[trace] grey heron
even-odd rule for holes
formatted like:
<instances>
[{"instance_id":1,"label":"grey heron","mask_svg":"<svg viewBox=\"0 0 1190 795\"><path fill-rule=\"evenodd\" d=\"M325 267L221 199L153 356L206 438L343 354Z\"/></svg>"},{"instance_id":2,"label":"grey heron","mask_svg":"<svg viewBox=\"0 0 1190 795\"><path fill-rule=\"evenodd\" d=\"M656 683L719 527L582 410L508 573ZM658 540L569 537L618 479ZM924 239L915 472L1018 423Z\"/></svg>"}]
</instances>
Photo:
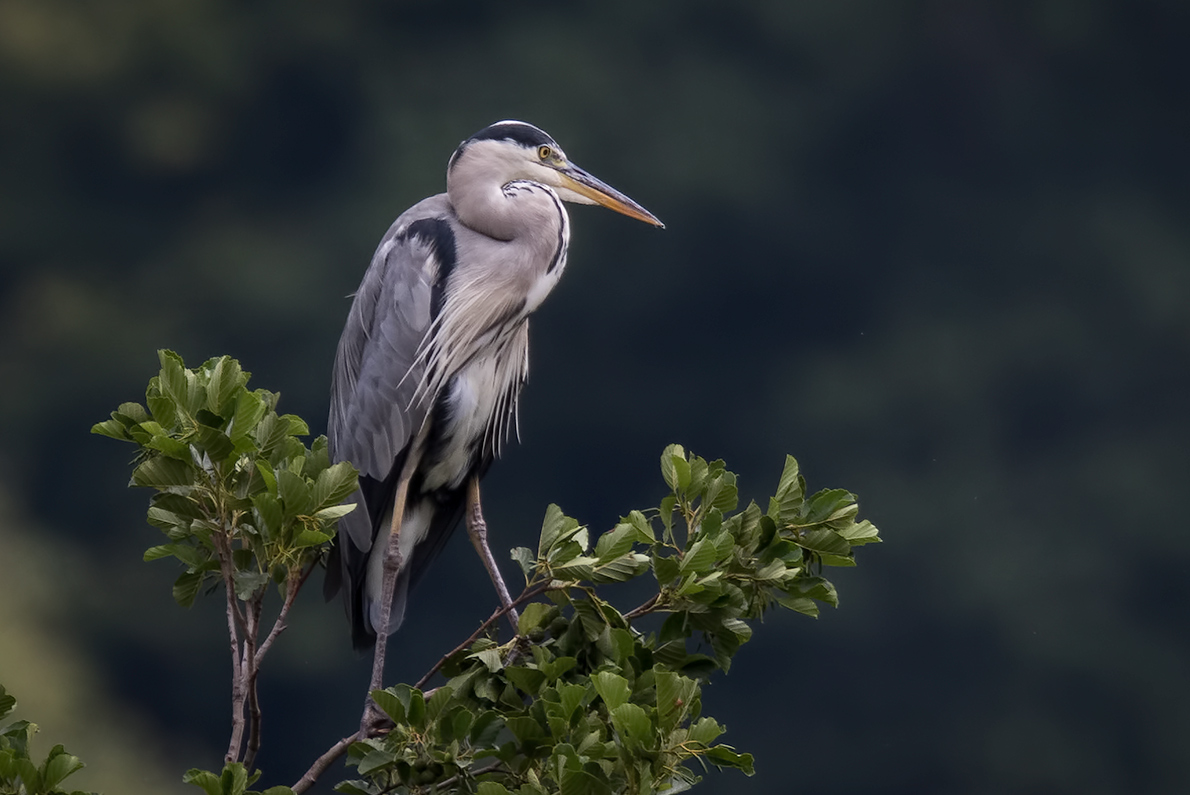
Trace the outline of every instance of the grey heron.
<instances>
[{"instance_id":1,"label":"grey heron","mask_svg":"<svg viewBox=\"0 0 1190 795\"><path fill-rule=\"evenodd\" d=\"M598 204L660 228L662 222L636 202L573 164L555 141L541 129L521 121L502 121L484 128L460 144L447 163L446 191L417 203L396 219L381 241L355 295L339 344L333 371L328 437L333 461L349 460L360 470L360 488L352 498L358 507L341 520L324 590L328 598L343 588L355 648L368 649L380 638L372 687L379 687L387 635L401 625L407 599L466 511L468 532L506 608L512 603L487 544L477 485L517 421L517 403L528 369L528 318L557 284L566 264L571 225L563 202Z\"/></svg>"}]
</instances>

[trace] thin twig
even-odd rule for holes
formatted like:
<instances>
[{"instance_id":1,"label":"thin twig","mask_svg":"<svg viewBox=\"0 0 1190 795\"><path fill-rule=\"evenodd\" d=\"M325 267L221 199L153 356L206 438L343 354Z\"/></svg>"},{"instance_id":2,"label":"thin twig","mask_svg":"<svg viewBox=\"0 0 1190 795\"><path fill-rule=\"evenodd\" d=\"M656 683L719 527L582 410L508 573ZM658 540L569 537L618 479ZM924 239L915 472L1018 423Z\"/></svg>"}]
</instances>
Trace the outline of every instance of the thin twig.
<instances>
[{"instance_id":1,"label":"thin twig","mask_svg":"<svg viewBox=\"0 0 1190 795\"><path fill-rule=\"evenodd\" d=\"M660 599L660 594L655 594L647 601L627 613L623 614L623 618L630 621L633 619L651 612L655 609Z\"/></svg>"},{"instance_id":2,"label":"thin twig","mask_svg":"<svg viewBox=\"0 0 1190 795\"><path fill-rule=\"evenodd\" d=\"M300 795L314 785L319 776L327 770L338 758L342 756L351 745L362 737L359 731L338 741L314 762L314 763L291 788L296 795Z\"/></svg>"},{"instance_id":3,"label":"thin twig","mask_svg":"<svg viewBox=\"0 0 1190 795\"><path fill-rule=\"evenodd\" d=\"M279 613L269 634L261 644L255 655L255 664L258 668L262 659L277 637L286 627L285 621L298 593L305 582L316 567L316 563L312 563L301 575L297 580L290 578L288 581L286 597Z\"/></svg>"},{"instance_id":4,"label":"thin twig","mask_svg":"<svg viewBox=\"0 0 1190 795\"><path fill-rule=\"evenodd\" d=\"M485 766L475 769L470 769L465 771L467 775L472 776L482 775L493 771L502 766L503 762L499 760L494 760ZM435 790L444 789L458 782L463 774L457 774L449 778L434 784Z\"/></svg>"},{"instance_id":5,"label":"thin twig","mask_svg":"<svg viewBox=\"0 0 1190 795\"><path fill-rule=\"evenodd\" d=\"M449 659L472 644L482 634L503 616L520 605L550 589L550 583L546 582L525 590L521 595L507 605L503 605L499 608L469 637L445 655L415 684L415 688L420 689L434 676Z\"/></svg>"}]
</instances>

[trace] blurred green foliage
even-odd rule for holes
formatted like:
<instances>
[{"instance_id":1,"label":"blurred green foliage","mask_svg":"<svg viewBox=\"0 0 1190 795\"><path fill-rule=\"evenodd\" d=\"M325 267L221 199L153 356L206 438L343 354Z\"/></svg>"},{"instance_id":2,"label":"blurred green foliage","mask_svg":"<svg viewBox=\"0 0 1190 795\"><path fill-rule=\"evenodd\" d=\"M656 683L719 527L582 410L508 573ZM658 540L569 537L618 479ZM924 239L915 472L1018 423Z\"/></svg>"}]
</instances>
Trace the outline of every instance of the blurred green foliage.
<instances>
[{"instance_id":1,"label":"blurred green foliage","mask_svg":"<svg viewBox=\"0 0 1190 795\"><path fill-rule=\"evenodd\" d=\"M83 763L76 757L66 752L61 744L54 746L40 765L36 764L30 756L31 741L38 730L37 726L24 720L8 722L4 721L16 707L16 699L0 684L0 792L4 795L88 795L78 790L68 791L59 787L64 780L84 767Z\"/></svg>"}]
</instances>

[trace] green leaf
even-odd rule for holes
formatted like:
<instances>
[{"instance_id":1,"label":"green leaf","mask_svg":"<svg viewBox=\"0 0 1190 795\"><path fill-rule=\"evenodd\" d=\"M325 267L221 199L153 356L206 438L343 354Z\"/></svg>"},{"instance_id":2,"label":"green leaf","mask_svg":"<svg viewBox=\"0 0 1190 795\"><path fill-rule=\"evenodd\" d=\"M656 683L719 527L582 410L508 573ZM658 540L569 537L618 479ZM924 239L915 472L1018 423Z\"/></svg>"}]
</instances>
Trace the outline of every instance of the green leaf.
<instances>
[{"instance_id":1,"label":"green leaf","mask_svg":"<svg viewBox=\"0 0 1190 795\"><path fill-rule=\"evenodd\" d=\"M638 510L632 510L624 520L633 527L636 532L636 541L643 543L651 544L656 542L656 537L651 524L642 512Z\"/></svg>"},{"instance_id":2,"label":"green leaf","mask_svg":"<svg viewBox=\"0 0 1190 795\"><path fill-rule=\"evenodd\" d=\"M679 487L678 482L678 477L675 465L675 460L680 459L685 461L685 450L681 445L671 444L665 448L661 456L661 468L663 477L666 483L672 491L677 491Z\"/></svg>"},{"instance_id":3,"label":"green leaf","mask_svg":"<svg viewBox=\"0 0 1190 795\"><path fill-rule=\"evenodd\" d=\"M615 528L601 535L598 540L594 552L596 557L602 562L610 561L627 553L633 548L636 532L631 524L618 524Z\"/></svg>"},{"instance_id":4,"label":"green leaf","mask_svg":"<svg viewBox=\"0 0 1190 795\"><path fill-rule=\"evenodd\" d=\"M696 721L689 727L687 736L689 740L696 742L708 747L720 736L724 733L725 729L712 718L708 717L703 717Z\"/></svg>"},{"instance_id":5,"label":"green leaf","mask_svg":"<svg viewBox=\"0 0 1190 795\"><path fill-rule=\"evenodd\" d=\"M242 763L234 762L224 766L220 782L224 795L244 795L248 782L248 774Z\"/></svg>"},{"instance_id":6,"label":"green leaf","mask_svg":"<svg viewBox=\"0 0 1190 795\"><path fill-rule=\"evenodd\" d=\"M625 582L642 574L649 569L650 561L649 556L639 553L630 553L597 565L590 578L595 583Z\"/></svg>"},{"instance_id":7,"label":"green leaf","mask_svg":"<svg viewBox=\"0 0 1190 795\"><path fill-rule=\"evenodd\" d=\"M203 790L208 795L224 795L221 785L219 777L211 772L194 768L186 772L183 777L183 783L196 786Z\"/></svg>"},{"instance_id":8,"label":"green leaf","mask_svg":"<svg viewBox=\"0 0 1190 795\"><path fill-rule=\"evenodd\" d=\"M709 539L700 539L694 543L684 555L679 564L679 573L684 574L692 572L699 573L708 572L716 558L717 551L715 543Z\"/></svg>"},{"instance_id":9,"label":"green leaf","mask_svg":"<svg viewBox=\"0 0 1190 795\"><path fill-rule=\"evenodd\" d=\"M468 655L468 658L476 659L483 663L488 670L493 673L499 672L504 666L497 648L488 648Z\"/></svg>"},{"instance_id":10,"label":"green leaf","mask_svg":"<svg viewBox=\"0 0 1190 795\"><path fill-rule=\"evenodd\" d=\"M373 691L371 696L377 706L397 724L401 724L406 721L408 698L408 690L398 694L391 689Z\"/></svg>"},{"instance_id":11,"label":"green leaf","mask_svg":"<svg viewBox=\"0 0 1190 795\"><path fill-rule=\"evenodd\" d=\"M661 556L655 553L652 559L653 569L656 577L660 585L667 585L677 578L680 572L680 561L674 556Z\"/></svg>"},{"instance_id":12,"label":"green leaf","mask_svg":"<svg viewBox=\"0 0 1190 795\"><path fill-rule=\"evenodd\" d=\"M292 547L295 549L299 549L318 546L332 540L332 535L307 529L303 529L293 538Z\"/></svg>"},{"instance_id":13,"label":"green leaf","mask_svg":"<svg viewBox=\"0 0 1190 795\"><path fill-rule=\"evenodd\" d=\"M609 710L613 725L620 736L630 747L648 747L652 745L653 736L653 727L645 710L639 704L625 703Z\"/></svg>"},{"instance_id":14,"label":"green leaf","mask_svg":"<svg viewBox=\"0 0 1190 795\"><path fill-rule=\"evenodd\" d=\"M255 571L245 571L236 569L233 574L236 596L242 601L248 602L257 593L267 585L270 579L267 572Z\"/></svg>"},{"instance_id":15,"label":"green leaf","mask_svg":"<svg viewBox=\"0 0 1190 795\"><path fill-rule=\"evenodd\" d=\"M173 556L175 555L178 548L178 544L168 544L151 547L144 552L142 561L147 562Z\"/></svg>"},{"instance_id":16,"label":"green leaf","mask_svg":"<svg viewBox=\"0 0 1190 795\"><path fill-rule=\"evenodd\" d=\"M226 355L216 360L211 370L207 391L207 408L213 413L224 416L231 414L238 396L248 378L247 374L243 373L239 362Z\"/></svg>"},{"instance_id":17,"label":"green leaf","mask_svg":"<svg viewBox=\"0 0 1190 795\"><path fill-rule=\"evenodd\" d=\"M776 510L773 518L786 523L795 521L800 514L804 496L804 482L801 478L797 461L793 457L787 455L784 469L778 483L777 491L773 498L774 506Z\"/></svg>"},{"instance_id":18,"label":"green leaf","mask_svg":"<svg viewBox=\"0 0 1190 795\"><path fill-rule=\"evenodd\" d=\"M175 582L172 591L173 598L181 607L190 607L193 603L202 587L206 572L200 571L188 571L179 576Z\"/></svg>"},{"instance_id":19,"label":"green leaf","mask_svg":"<svg viewBox=\"0 0 1190 795\"><path fill-rule=\"evenodd\" d=\"M306 478L287 469L282 469L277 472L278 495L283 504L285 516L290 517L308 514L312 506L312 492Z\"/></svg>"},{"instance_id":20,"label":"green leaf","mask_svg":"<svg viewBox=\"0 0 1190 795\"><path fill-rule=\"evenodd\" d=\"M541 626L557 614L557 607L541 602L531 602L523 607L518 622L518 634L528 635L530 631Z\"/></svg>"},{"instance_id":21,"label":"green leaf","mask_svg":"<svg viewBox=\"0 0 1190 795\"><path fill-rule=\"evenodd\" d=\"M838 530L839 535L846 540L853 546L859 546L870 543L881 543L877 527L867 520L863 520Z\"/></svg>"},{"instance_id":22,"label":"green leaf","mask_svg":"<svg viewBox=\"0 0 1190 795\"><path fill-rule=\"evenodd\" d=\"M134 469L131 479L131 485L166 490L193 486L195 470L189 463L165 456L154 456L145 460Z\"/></svg>"},{"instance_id":23,"label":"green leaf","mask_svg":"<svg viewBox=\"0 0 1190 795\"><path fill-rule=\"evenodd\" d=\"M494 781L483 781L478 783L476 790L476 795L514 795L511 791L507 789L504 785Z\"/></svg>"},{"instance_id":24,"label":"green leaf","mask_svg":"<svg viewBox=\"0 0 1190 795\"><path fill-rule=\"evenodd\" d=\"M504 676L519 689L530 696L538 695L546 681L546 676L541 670L521 667L504 668Z\"/></svg>"},{"instance_id":25,"label":"green leaf","mask_svg":"<svg viewBox=\"0 0 1190 795\"><path fill-rule=\"evenodd\" d=\"M116 412L112 413L113 418L93 425L90 430L91 433L106 436L117 440L126 441L131 441L131 438L125 425L116 418Z\"/></svg>"},{"instance_id":26,"label":"green leaf","mask_svg":"<svg viewBox=\"0 0 1190 795\"><path fill-rule=\"evenodd\" d=\"M626 703L631 693L631 689L627 679L611 672L603 671L591 676L591 681L596 691L610 711Z\"/></svg>"},{"instance_id":27,"label":"green leaf","mask_svg":"<svg viewBox=\"0 0 1190 795\"><path fill-rule=\"evenodd\" d=\"M822 554L844 556L850 555L850 544L837 533L829 528L823 528L808 531L793 539L796 544L805 549Z\"/></svg>"},{"instance_id":28,"label":"green leaf","mask_svg":"<svg viewBox=\"0 0 1190 795\"><path fill-rule=\"evenodd\" d=\"M572 530L578 526L578 521L564 515L557 504L550 504L547 508L543 521L538 552L539 557L547 557L549 552L566 532Z\"/></svg>"},{"instance_id":29,"label":"green leaf","mask_svg":"<svg viewBox=\"0 0 1190 795\"><path fill-rule=\"evenodd\" d=\"M4 719L14 710L17 703L16 699L8 693L2 684L0 684L0 720Z\"/></svg>"},{"instance_id":30,"label":"green leaf","mask_svg":"<svg viewBox=\"0 0 1190 795\"><path fill-rule=\"evenodd\" d=\"M56 789L58 784L67 777L83 768L84 764L75 756L68 754L61 745L56 745L50 752L42 768L42 787L48 791Z\"/></svg>"},{"instance_id":31,"label":"green leaf","mask_svg":"<svg viewBox=\"0 0 1190 795\"><path fill-rule=\"evenodd\" d=\"M236 446L240 447L241 441L251 436L267 410L267 406L259 395L244 389L235 396L235 405L231 421L227 429L228 436Z\"/></svg>"},{"instance_id":32,"label":"green leaf","mask_svg":"<svg viewBox=\"0 0 1190 795\"><path fill-rule=\"evenodd\" d=\"M312 500L316 508L340 504L358 489L358 474L356 470L349 462L344 461L329 466L318 473L312 491Z\"/></svg>"},{"instance_id":33,"label":"green leaf","mask_svg":"<svg viewBox=\"0 0 1190 795\"><path fill-rule=\"evenodd\" d=\"M519 566L527 579L536 568L537 559L532 550L526 547L517 547L511 550L510 556Z\"/></svg>"},{"instance_id":34,"label":"green leaf","mask_svg":"<svg viewBox=\"0 0 1190 795\"><path fill-rule=\"evenodd\" d=\"M320 509L314 514L314 518L327 522L338 519L342 517L356 509L357 503L347 503L345 504L340 504Z\"/></svg>"},{"instance_id":35,"label":"green leaf","mask_svg":"<svg viewBox=\"0 0 1190 795\"><path fill-rule=\"evenodd\" d=\"M252 499L256 524L258 528L266 538L275 538L281 531L283 524L283 514L280 502L275 495L266 491L254 495Z\"/></svg>"},{"instance_id":36,"label":"green leaf","mask_svg":"<svg viewBox=\"0 0 1190 795\"><path fill-rule=\"evenodd\" d=\"M731 746L717 745L704 752L703 758L720 768L729 767L739 769L749 776L754 775L754 760L752 754L737 754Z\"/></svg>"}]
</instances>

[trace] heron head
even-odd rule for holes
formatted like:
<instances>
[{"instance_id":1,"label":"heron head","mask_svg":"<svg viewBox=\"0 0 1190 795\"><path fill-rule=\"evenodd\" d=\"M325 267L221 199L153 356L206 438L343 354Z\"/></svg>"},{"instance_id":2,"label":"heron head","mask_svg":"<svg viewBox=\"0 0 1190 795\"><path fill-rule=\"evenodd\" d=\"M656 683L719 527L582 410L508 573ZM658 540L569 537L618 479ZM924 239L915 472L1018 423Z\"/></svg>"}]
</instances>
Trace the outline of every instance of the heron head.
<instances>
[{"instance_id":1,"label":"heron head","mask_svg":"<svg viewBox=\"0 0 1190 795\"><path fill-rule=\"evenodd\" d=\"M569 161L561 147L543 130L525 122L506 120L486 127L461 143L451 158L448 168L448 179L456 176L456 170L462 168L474 179L485 178L492 179L501 185L521 178L551 187L566 202L600 205L633 218L661 227L662 222L637 202Z\"/></svg>"}]
</instances>

